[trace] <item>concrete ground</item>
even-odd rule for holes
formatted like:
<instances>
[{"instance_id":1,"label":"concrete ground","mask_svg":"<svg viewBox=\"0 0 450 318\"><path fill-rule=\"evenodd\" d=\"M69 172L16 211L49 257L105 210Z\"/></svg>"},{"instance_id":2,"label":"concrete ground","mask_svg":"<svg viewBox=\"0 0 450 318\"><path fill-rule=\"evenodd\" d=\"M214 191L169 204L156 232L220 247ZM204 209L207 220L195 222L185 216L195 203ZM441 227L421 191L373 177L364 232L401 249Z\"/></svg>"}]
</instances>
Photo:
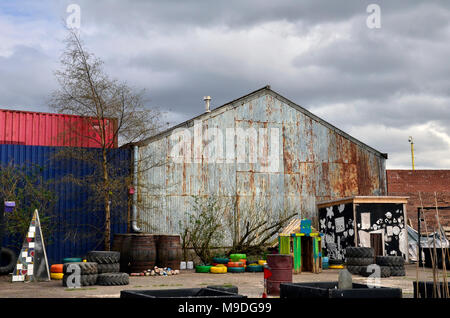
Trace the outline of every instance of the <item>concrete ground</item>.
<instances>
[{"instance_id":1,"label":"concrete ground","mask_svg":"<svg viewBox=\"0 0 450 318\"><path fill-rule=\"evenodd\" d=\"M4 276L0 277L0 298L34 298L38 297L53 298L109 298L120 297L120 290L168 289L207 287L205 286L209 285L231 284L239 287L239 294L245 295L251 298L261 298L263 290L263 273L245 273L235 274L231 273L221 274L210 274L196 273L193 271L186 270L175 276L139 277L130 277L130 284L126 286L90 286L77 289L70 289L63 287L61 281L53 280L49 282L41 282L37 283L31 282L26 283L20 282L11 283L11 276ZM413 297L413 283L416 279L416 265L406 265L407 276L403 277L380 278L380 285L386 287L394 287L402 289L404 298L409 298ZM293 282L337 281L339 270L335 269L328 269L319 274L305 273L293 275ZM419 280L432 280L432 273L431 269L420 269L419 274ZM360 276L353 276L354 282L366 283L368 279Z\"/></svg>"}]
</instances>

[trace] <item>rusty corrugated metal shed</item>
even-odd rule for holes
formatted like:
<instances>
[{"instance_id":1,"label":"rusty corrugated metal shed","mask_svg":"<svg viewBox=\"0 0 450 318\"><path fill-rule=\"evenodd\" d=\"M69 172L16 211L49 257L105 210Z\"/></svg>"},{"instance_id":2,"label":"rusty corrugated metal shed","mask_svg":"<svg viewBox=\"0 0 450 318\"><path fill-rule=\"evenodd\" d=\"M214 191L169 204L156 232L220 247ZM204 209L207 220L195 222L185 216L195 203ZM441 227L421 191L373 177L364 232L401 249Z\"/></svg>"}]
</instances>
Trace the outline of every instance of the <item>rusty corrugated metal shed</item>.
<instances>
[{"instance_id":1,"label":"rusty corrugated metal shed","mask_svg":"<svg viewBox=\"0 0 450 318\"><path fill-rule=\"evenodd\" d=\"M382 195L386 194L385 169L385 160L387 156L342 131L277 93L267 86L206 113L189 120L138 144L140 158L147 158L141 165L146 166L153 165L150 169L141 169L139 176L140 184L144 186L139 189L140 215L141 226L148 231L179 233L179 221L184 220L191 207L192 195L204 196L214 194L228 200L237 199L238 208L262 202L275 214L284 209L294 209L302 217L316 218L316 202L355 195ZM279 134L274 138L278 138L279 150L277 155L278 165L275 170L268 169L264 162L226 162L226 153L222 154L222 161L208 164L203 156L195 162L176 163L171 153L177 145L177 140L171 140L171 136L184 129L193 136L199 124L203 133L210 132L212 128L222 131L222 135L226 137L226 129L249 131L254 128L258 132L275 129ZM196 147L193 142L183 150L191 153L193 161ZM273 147L268 144L261 151L266 154L271 152ZM238 149L240 145L238 139L233 139L232 148ZM245 150L246 159L253 150L250 145ZM204 145L209 136L202 141Z\"/></svg>"}]
</instances>

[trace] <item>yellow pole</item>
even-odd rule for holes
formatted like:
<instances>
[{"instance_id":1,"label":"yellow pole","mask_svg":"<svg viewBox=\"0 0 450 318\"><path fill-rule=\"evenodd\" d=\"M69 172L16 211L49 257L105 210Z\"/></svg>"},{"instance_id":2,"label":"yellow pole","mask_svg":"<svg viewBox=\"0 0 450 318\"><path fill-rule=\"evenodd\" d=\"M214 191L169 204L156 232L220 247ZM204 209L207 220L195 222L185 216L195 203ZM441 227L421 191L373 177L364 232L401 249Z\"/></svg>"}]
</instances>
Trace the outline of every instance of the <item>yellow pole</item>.
<instances>
[{"instance_id":1,"label":"yellow pole","mask_svg":"<svg viewBox=\"0 0 450 318\"><path fill-rule=\"evenodd\" d=\"M410 135L409 140L411 144L411 148L412 164L412 169L414 172L415 168L414 155L414 143L412 138Z\"/></svg>"}]
</instances>

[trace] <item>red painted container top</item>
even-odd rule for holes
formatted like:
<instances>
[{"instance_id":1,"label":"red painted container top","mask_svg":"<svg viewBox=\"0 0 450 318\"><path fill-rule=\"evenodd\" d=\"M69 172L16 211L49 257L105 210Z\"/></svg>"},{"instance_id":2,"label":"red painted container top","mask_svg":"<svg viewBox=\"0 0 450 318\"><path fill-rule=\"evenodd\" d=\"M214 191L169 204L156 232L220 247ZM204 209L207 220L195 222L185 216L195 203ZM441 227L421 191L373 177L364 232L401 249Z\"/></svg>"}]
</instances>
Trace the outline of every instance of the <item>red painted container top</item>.
<instances>
[{"instance_id":1,"label":"red painted container top","mask_svg":"<svg viewBox=\"0 0 450 318\"><path fill-rule=\"evenodd\" d=\"M63 146L82 147L101 148L100 121L94 118L72 115L49 113L22 111L0 109L0 144L32 145L37 146ZM118 138L114 136L116 121L115 119L105 119L106 135L107 144L112 148L117 148L118 144Z\"/></svg>"}]
</instances>

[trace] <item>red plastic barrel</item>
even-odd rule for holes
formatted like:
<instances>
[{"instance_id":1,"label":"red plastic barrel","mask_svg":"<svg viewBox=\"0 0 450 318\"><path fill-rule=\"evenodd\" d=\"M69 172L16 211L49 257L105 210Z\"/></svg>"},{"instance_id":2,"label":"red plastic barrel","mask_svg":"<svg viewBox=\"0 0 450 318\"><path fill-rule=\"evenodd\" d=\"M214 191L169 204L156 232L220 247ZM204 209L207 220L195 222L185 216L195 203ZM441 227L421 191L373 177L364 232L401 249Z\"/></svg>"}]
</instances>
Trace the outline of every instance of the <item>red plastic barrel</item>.
<instances>
[{"instance_id":1,"label":"red plastic barrel","mask_svg":"<svg viewBox=\"0 0 450 318\"><path fill-rule=\"evenodd\" d=\"M272 275L267 279L267 294L269 295L280 296L280 284L285 283L292 282L293 278L293 258L291 255L279 254L267 254L267 264L270 269Z\"/></svg>"}]
</instances>

